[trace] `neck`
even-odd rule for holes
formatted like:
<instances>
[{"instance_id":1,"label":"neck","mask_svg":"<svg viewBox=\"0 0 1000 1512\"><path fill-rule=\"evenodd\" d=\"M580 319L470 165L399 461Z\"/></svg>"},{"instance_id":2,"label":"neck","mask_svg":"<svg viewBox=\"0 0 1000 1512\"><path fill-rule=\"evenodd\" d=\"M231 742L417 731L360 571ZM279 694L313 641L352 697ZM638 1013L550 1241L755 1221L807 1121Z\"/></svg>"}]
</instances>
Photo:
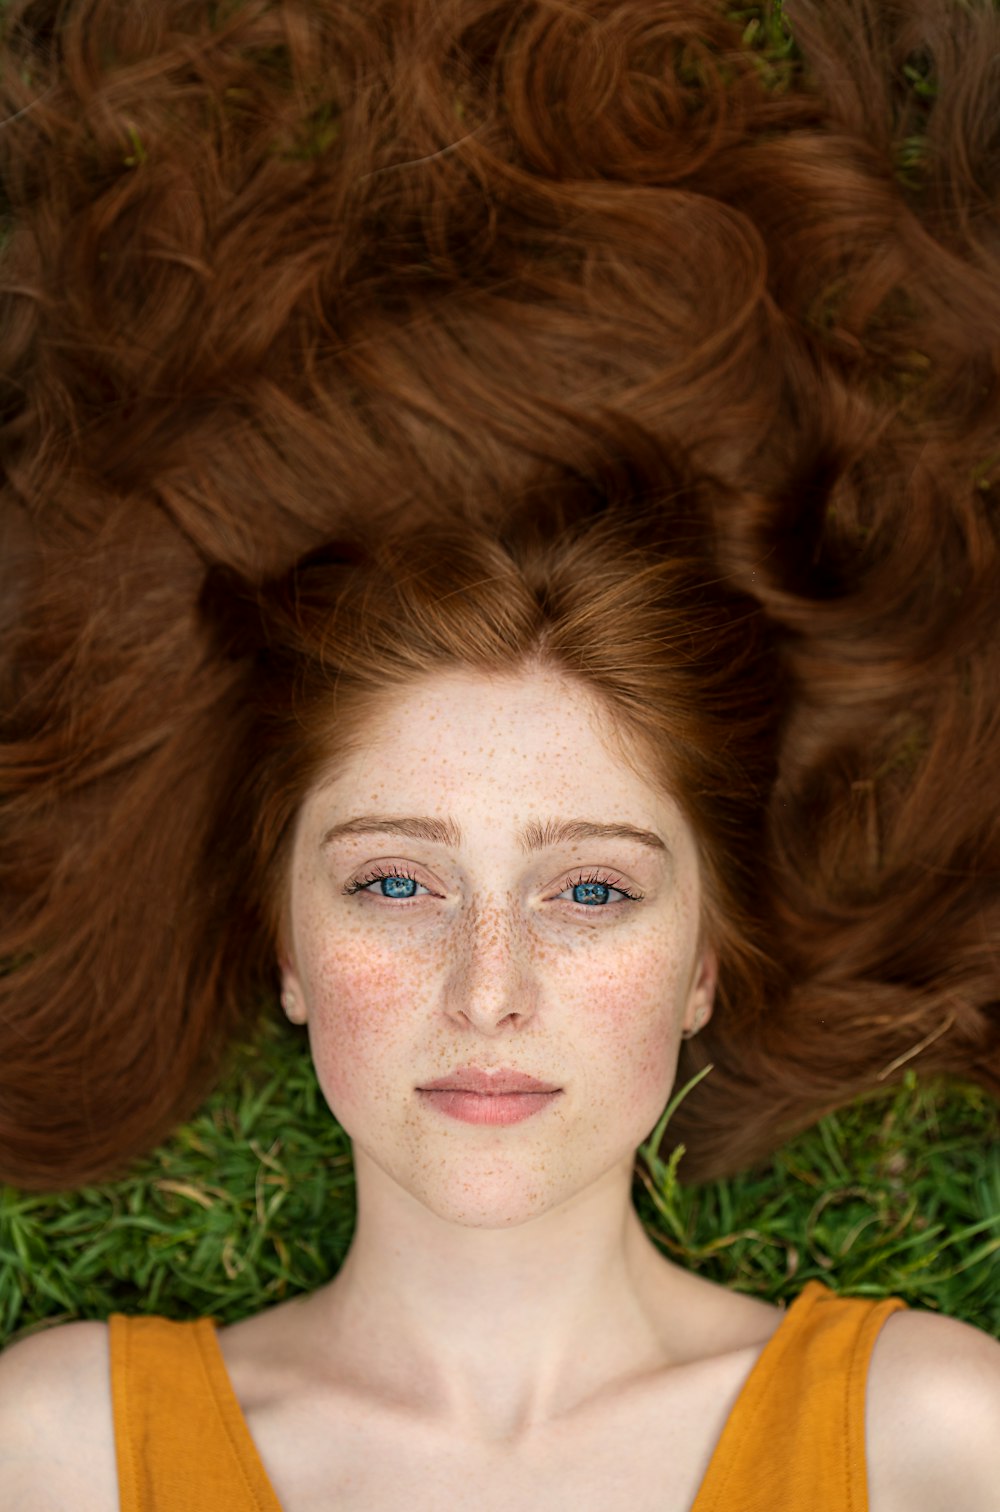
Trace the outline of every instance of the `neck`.
<instances>
[{"instance_id":1,"label":"neck","mask_svg":"<svg viewBox=\"0 0 1000 1512\"><path fill-rule=\"evenodd\" d=\"M632 1164L614 1169L564 1205L507 1228L467 1226L441 1218L401 1189L356 1149L358 1205L355 1237L341 1270L322 1294L324 1329L339 1358L360 1362L365 1388L398 1407L414 1409L455 1433L492 1441L516 1439L569 1412L605 1388L662 1367L670 1354L661 1322L666 1294L684 1287L685 1276L660 1255L646 1235L630 1200Z\"/></svg>"}]
</instances>

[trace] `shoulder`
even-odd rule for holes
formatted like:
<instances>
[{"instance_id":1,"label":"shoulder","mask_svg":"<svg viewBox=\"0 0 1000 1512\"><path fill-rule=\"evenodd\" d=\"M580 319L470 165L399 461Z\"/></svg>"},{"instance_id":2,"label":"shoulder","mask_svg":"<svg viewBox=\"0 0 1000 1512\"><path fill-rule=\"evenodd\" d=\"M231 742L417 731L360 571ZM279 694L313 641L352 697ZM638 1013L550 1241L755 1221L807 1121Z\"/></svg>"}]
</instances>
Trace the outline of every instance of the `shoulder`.
<instances>
[{"instance_id":1,"label":"shoulder","mask_svg":"<svg viewBox=\"0 0 1000 1512\"><path fill-rule=\"evenodd\" d=\"M50 1328L7 1347L0 1356L0 1507L10 1512L116 1512L118 1501L107 1323L77 1322Z\"/></svg>"},{"instance_id":2,"label":"shoulder","mask_svg":"<svg viewBox=\"0 0 1000 1512\"><path fill-rule=\"evenodd\" d=\"M880 1330L871 1358L866 1399L866 1427L870 1512L982 1512L996 1512L1000 1469L1000 1343L971 1325L943 1315L917 1309L892 1313Z\"/></svg>"}]
</instances>

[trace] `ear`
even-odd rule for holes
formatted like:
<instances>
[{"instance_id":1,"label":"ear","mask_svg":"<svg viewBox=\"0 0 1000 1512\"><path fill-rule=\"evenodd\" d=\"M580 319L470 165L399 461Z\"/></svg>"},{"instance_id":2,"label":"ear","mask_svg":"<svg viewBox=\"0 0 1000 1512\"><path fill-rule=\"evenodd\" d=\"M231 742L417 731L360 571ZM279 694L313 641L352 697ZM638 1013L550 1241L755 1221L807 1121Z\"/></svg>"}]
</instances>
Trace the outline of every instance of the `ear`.
<instances>
[{"instance_id":1,"label":"ear","mask_svg":"<svg viewBox=\"0 0 1000 1512\"><path fill-rule=\"evenodd\" d=\"M304 1024L307 1019L306 999L301 979L285 955L279 957L279 966L281 978L281 1005L290 1021L297 1024Z\"/></svg>"},{"instance_id":2,"label":"ear","mask_svg":"<svg viewBox=\"0 0 1000 1512\"><path fill-rule=\"evenodd\" d=\"M691 1033L697 1033L711 1019L718 976L718 955L714 947L705 947L701 952L696 964L684 1014L683 1028Z\"/></svg>"}]
</instances>

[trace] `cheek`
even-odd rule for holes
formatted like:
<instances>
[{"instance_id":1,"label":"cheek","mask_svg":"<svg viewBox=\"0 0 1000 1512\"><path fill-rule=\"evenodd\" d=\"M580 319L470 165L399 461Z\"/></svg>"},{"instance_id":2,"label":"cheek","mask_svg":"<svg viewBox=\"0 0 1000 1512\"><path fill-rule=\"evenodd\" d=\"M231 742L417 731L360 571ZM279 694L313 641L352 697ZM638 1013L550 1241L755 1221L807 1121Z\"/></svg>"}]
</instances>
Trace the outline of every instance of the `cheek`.
<instances>
[{"instance_id":1,"label":"cheek","mask_svg":"<svg viewBox=\"0 0 1000 1512\"><path fill-rule=\"evenodd\" d=\"M320 1085L338 1120L347 1123L347 1111L358 1102L378 1095L390 1067L395 1064L394 1051L412 1014L413 971L403 969L399 960L368 948L332 952L312 962L308 980L309 1002L308 1030L312 1055Z\"/></svg>"},{"instance_id":2,"label":"cheek","mask_svg":"<svg viewBox=\"0 0 1000 1512\"><path fill-rule=\"evenodd\" d=\"M588 1036L596 1053L593 1063L603 1083L614 1089L615 1101L622 1105L628 1102L644 1109L661 1107L673 1078L679 1046L685 982L676 956L659 952L637 952L617 959L613 968L604 972L587 997Z\"/></svg>"}]
</instances>

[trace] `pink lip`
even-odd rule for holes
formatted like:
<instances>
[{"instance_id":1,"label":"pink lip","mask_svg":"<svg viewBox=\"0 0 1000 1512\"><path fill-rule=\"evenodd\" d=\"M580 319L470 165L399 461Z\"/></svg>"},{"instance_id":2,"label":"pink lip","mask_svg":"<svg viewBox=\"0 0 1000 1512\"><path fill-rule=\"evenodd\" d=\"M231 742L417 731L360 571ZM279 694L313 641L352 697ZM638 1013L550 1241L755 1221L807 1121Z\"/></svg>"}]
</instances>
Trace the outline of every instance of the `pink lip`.
<instances>
[{"instance_id":1,"label":"pink lip","mask_svg":"<svg viewBox=\"0 0 1000 1512\"><path fill-rule=\"evenodd\" d=\"M423 1099L447 1115L467 1123L497 1125L509 1125L531 1117L556 1100L561 1094L561 1090L505 1093L482 1093L452 1088L448 1089L416 1089Z\"/></svg>"},{"instance_id":2,"label":"pink lip","mask_svg":"<svg viewBox=\"0 0 1000 1512\"><path fill-rule=\"evenodd\" d=\"M560 1087L543 1082L524 1073L508 1068L496 1068L490 1071L475 1066L457 1069L446 1076L422 1085L418 1091L460 1091L489 1096L501 1096L506 1094L549 1093L560 1091Z\"/></svg>"}]
</instances>

